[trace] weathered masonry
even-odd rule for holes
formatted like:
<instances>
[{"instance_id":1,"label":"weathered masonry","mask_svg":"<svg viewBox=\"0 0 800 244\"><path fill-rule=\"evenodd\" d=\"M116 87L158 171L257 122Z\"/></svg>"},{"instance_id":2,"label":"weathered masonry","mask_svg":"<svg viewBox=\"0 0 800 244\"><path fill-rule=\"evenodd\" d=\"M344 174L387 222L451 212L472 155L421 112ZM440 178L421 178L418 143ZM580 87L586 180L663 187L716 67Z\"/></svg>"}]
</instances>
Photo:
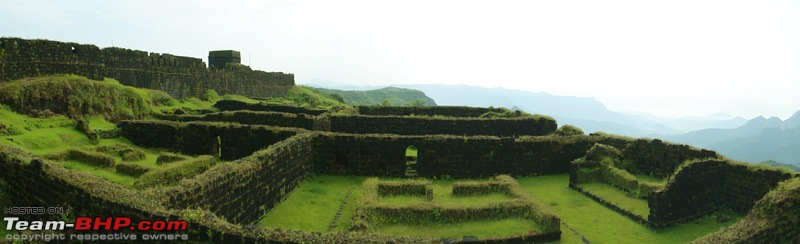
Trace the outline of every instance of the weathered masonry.
<instances>
[{"instance_id":1,"label":"weathered masonry","mask_svg":"<svg viewBox=\"0 0 800 244\"><path fill-rule=\"evenodd\" d=\"M213 51L208 54L212 68L208 68L201 59L113 47L101 49L94 45L42 40L28 40L16 38L0 38L0 82L30 77L57 74L76 74L94 79L113 78L119 80L122 85L161 90L176 98L199 97L208 89L212 89L221 94L235 94L254 97L266 97L283 96L294 84L294 75L280 72L263 72L240 64L239 51Z\"/></svg>"}]
</instances>

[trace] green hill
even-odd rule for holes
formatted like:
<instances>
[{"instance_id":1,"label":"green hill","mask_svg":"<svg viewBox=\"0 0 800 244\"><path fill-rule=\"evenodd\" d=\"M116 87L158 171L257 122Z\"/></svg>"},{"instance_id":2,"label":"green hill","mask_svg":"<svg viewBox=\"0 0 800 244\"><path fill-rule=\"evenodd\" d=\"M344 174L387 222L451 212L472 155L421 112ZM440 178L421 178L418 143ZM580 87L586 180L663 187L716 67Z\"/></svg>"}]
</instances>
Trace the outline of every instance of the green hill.
<instances>
[{"instance_id":1,"label":"green hill","mask_svg":"<svg viewBox=\"0 0 800 244\"><path fill-rule=\"evenodd\" d=\"M342 101L347 104L356 106L363 105L381 105L385 98L391 105L396 106L415 105L436 106L435 101L424 93L418 90L392 87L381 88L381 89L361 91L351 90L350 91L322 88L309 88L336 99L342 98L340 101Z\"/></svg>"}]
</instances>

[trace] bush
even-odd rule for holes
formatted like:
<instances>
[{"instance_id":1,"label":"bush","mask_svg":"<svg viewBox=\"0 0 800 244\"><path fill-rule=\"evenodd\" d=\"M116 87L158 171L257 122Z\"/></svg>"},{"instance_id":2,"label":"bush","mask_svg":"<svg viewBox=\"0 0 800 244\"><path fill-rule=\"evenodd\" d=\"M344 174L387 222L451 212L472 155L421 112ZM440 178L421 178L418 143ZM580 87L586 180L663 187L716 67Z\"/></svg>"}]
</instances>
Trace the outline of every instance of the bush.
<instances>
[{"instance_id":1,"label":"bush","mask_svg":"<svg viewBox=\"0 0 800 244\"><path fill-rule=\"evenodd\" d=\"M121 157L123 161L135 161L142 160L146 158L146 154L142 151L137 149L127 148L119 152L119 156Z\"/></svg>"},{"instance_id":2,"label":"bush","mask_svg":"<svg viewBox=\"0 0 800 244\"><path fill-rule=\"evenodd\" d=\"M22 130L18 128L13 125L9 125L6 129L8 135L14 136L15 135L19 135L23 134L23 132Z\"/></svg>"},{"instance_id":3,"label":"bush","mask_svg":"<svg viewBox=\"0 0 800 244\"><path fill-rule=\"evenodd\" d=\"M578 135L584 135L584 132L579 128L575 126L571 125L563 125L555 131L556 136L557 135L565 136Z\"/></svg>"},{"instance_id":4,"label":"bush","mask_svg":"<svg viewBox=\"0 0 800 244\"><path fill-rule=\"evenodd\" d=\"M175 162L180 161L186 160L186 157L180 156L174 153L161 153L156 160L156 164L159 165Z\"/></svg>"},{"instance_id":5,"label":"bush","mask_svg":"<svg viewBox=\"0 0 800 244\"><path fill-rule=\"evenodd\" d=\"M212 89L209 89L204 92L203 97L202 97L204 101L214 102L219 100L220 96L219 95L216 91Z\"/></svg>"},{"instance_id":6,"label":"bush","mask_svg":"<svg viewBox=\"0 0 800 244\"><path fill-rule=\"evenodd\" d=\"M208 155L203 155L194 159L177 162L163 168L155 170L152 170L140 176L141 177L134 182L134 187L143 188L164 185L168 185L176 183L182 179L196 175L204 172L215 164L215 157Z\"/></svg>"}]
</instances>

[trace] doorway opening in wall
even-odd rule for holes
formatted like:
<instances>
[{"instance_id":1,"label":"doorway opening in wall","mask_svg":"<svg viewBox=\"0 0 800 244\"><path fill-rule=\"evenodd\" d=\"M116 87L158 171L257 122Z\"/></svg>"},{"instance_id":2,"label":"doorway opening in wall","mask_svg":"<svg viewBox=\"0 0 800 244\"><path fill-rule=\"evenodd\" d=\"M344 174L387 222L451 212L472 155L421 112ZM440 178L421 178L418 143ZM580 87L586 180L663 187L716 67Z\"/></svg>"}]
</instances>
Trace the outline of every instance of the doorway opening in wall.
<instances>
[{"instance_id":1,"label":"doorway opening in wall","mask_svg":"<svg viewBox=\"0 0 800 244\"><path fill-rule=\"evenodd\" d=\"M216 154L217 158L221 158L221 147L222 141L220 136L217 136L216 139L216 145L215 143L216 149L215 147L214 153Z\"/></svg>"},{"instance_id":2,"label":"doorway opening in wall","mask_svg":"<svg viewBox=\"0 0 800 244\"><path fill-rule=\"evenodd\" d=\"M416 177L418 176L417 169L417 164L419 152L417 147L413 145L410 145L410 146L406 148L405 155L406 164L405 175L407 177Z\"/></svg>"}]
</instances>

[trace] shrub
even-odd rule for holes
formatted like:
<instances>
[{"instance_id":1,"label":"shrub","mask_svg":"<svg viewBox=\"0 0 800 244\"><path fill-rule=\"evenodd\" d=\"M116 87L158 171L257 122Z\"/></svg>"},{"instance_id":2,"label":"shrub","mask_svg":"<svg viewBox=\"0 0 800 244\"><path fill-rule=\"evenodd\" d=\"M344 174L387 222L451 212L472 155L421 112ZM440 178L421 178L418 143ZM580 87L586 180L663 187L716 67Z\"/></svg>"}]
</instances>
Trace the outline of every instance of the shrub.
<instances>
[{"instance_id":1,"label":"shrub","mask_svg":"<svg viewBox=\"0 0 800 244\"><path fill-rule=\"evenodd\" d=\"M220 97L218 93L214 90L213 89L209 89L204 92L203 97L202 97L204 101L208 101L213 102L218 101Z\"/></svg>"},{"instance_id":2,"label":"shrub","mask_svg":"<svg viewBox=\"0 0 800 244\"><path fill-rule=\"evenodd\" d=\"M576 135L584 135L584 132L579 128L575 126L571 125L563 125L555 131L556 136L557 135L567 136Z\"/></svg>"},{"instance_id":3,"label":"shrub","mask_svg":"<svg viewBox=\"0 0 800 244\"><path fill-rule=\"evenodd\" d=\"M159 165L175 162L179 161L186 160L186 157L180 156L174 153L161 153L156 160L156 164Z\"/></svg>"}]
</instances>

